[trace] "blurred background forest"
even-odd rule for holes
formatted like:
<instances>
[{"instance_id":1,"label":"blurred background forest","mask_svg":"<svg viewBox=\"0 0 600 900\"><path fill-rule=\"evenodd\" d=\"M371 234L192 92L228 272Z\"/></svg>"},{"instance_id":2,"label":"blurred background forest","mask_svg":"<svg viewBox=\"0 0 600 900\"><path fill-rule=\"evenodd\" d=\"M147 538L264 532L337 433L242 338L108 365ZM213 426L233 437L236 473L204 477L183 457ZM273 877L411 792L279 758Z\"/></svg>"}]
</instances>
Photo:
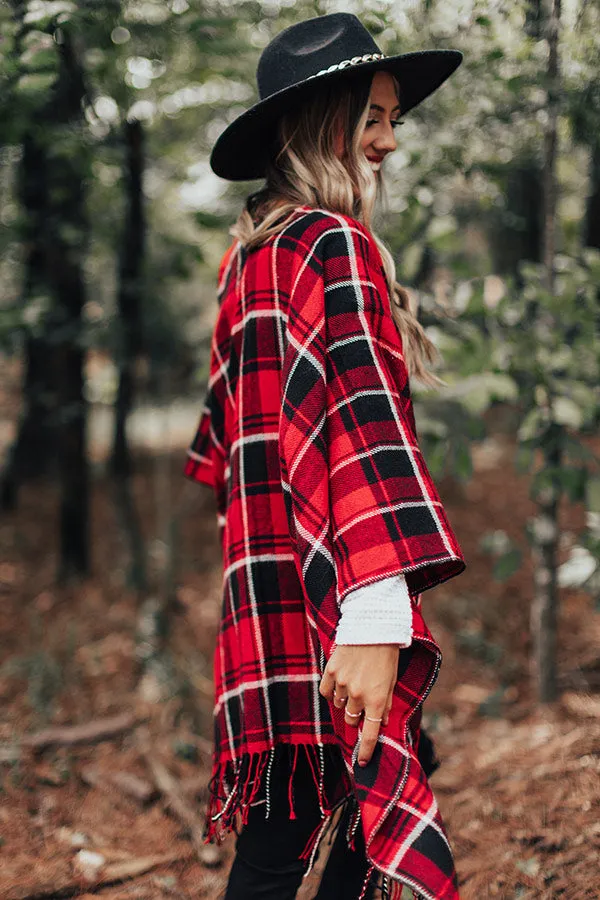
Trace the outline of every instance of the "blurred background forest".
<instances>
[{"instance_id":1,"label":"blurred background forest","mask_svg":"<svg viewBox=\"0 0 600 900\"><path fill-rule=\"evenodd\" d=\"M261 50L280 29L307 17L340 10L357 12L386 55L429 47L454 47L466 55L456 75L403 122L396 151L385 163L386 196L375 225L394 253L399 279L419 299L419 316L444 357L437 371L448 384L437 393L413 383L417 424L424 452L467 560L467 572L422 600L445 660L424 714L442 764L431 780L453 843L464 898L597 898L600 866L600 311L600 3L596 0L374 0L337 2L293 0L6 0L0 7L0 372L0 702L0 896L9 900L49 897L218 898L232 850L202 845L202 813L209 773L212 710L211 653L220 611L221 562L211 493L182 479L184 457L203 404L216 302L216 272L234 220L254 183L229 184L212 175L207 157L224 126L256 99L255 68Z\"/></svg>"}]
</instances>

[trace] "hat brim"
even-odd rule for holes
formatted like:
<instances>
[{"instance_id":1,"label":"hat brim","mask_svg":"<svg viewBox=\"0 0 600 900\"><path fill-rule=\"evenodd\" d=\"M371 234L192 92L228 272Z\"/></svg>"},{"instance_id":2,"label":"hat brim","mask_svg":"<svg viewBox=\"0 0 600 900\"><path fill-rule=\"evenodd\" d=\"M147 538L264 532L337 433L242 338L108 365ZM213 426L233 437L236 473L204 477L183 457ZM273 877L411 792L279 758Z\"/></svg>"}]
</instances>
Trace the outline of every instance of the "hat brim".
<instances>
[{"instance_id":1,"label":"hat brim","mask_svg":"<svg viewBox=\"0 0 600 900\"><path fill-rule=\"evenodd\" d=\"M274 151L275 127L281 115L305 93L310 93L325 81L344 77L345 73L388 71L399 80L401 88L401 115L405 115L429 96L458 68L463 58L462 52L450 49L417 51L373 61L331 72L302 82L280 91L257 103L235 119L221 134L214 145L210 159L210 165L214 173L227 180L236 181L253 180L263 178L267 161Z\"/></svg>"}]
</instances>

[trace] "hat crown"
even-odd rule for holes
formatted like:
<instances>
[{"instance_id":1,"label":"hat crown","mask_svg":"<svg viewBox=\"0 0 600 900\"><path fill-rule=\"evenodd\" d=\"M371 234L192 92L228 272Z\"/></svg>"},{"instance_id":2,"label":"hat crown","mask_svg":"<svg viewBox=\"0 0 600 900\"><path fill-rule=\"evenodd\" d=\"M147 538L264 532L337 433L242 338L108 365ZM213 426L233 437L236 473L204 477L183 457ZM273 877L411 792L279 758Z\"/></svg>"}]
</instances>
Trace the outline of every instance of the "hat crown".
<instances>
[{"instance_id":1,"label":"hat crown","mask_svg":"<svg viewBox=\"0 0 600 900\"><path fill-rule=\"evenodd\" d=\"M306 20L288 27L279 33L262 52L257 69L257 80L259 96L261 100L345 62L354 64L365 56L382 53L368 31L355 15L348 13L334 13Z\"/></svg>"}]
</instances>

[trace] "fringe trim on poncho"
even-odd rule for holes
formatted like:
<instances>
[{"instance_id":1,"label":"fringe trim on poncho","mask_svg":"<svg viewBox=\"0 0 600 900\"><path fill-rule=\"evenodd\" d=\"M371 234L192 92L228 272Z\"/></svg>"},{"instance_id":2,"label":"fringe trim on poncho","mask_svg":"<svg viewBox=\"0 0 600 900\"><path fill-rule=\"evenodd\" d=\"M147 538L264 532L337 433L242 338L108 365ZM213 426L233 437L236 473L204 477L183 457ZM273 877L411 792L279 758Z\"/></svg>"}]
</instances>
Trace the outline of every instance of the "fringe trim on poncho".
<instances>
[{"instance_id":1,"label":"fringe trim on poncho","mask_svg":"<svg viewBox=\"0 0 600 900\"><path fill-rule=\"evenodd\" d=\"M309 837L299 858L305 863L305 879L311 873L323 842L327 837L332 844L341 822L335 823L335 814L347 806L349 810L346 838L348 848L354 851L357 831L361 824L360 807L356 798L338 744L286 744L292 749L287 777L287 790L290 807L290 818L295 819L293 780L299 752L305 752L311 771L321 814L321 821ZM227 762L216 767L209 783L209 798L204 835L205 842L222 842L227 834L247 824L251 805L266 804L265 817L269 817L271 800L271 779L276 747L254 754L244 754L237 763ZM370 863L358 900L363 900L372 884L380 889L382 900L400 900L405 885L411 888L414 900L422 900L423 895L407 882L393 879L378 870L367 853L367 859ZM337 797L330 797L325 790L325 769L328 764L336 765L340 773L340 786Z\"/></svg>"}]
</instances>

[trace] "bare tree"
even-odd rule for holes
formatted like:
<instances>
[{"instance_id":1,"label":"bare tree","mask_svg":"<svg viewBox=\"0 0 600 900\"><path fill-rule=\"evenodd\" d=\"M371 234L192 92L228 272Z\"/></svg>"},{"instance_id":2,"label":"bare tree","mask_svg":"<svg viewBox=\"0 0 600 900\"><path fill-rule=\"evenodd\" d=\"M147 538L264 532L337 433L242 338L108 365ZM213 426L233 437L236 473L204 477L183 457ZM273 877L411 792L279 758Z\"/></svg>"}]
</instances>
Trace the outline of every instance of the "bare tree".
<instances>
[{"instance_id":1,"label":"bare tree","mask_svg":"<svg viewBox=\"0 0 600 900\"><path fill-rule=\"evenodd\" d=\"M143 197L144 153L144 130L141 121L125 121L123 133L125 156L124 166L125 204L122 233L120 239L117 303L118 310L116 360L119 372L119 382L115 408L115 426L111 468L115 484L116 504L123 533L130 549L130 582L135 589L142 590L146 587L146 559L145 546L131 489L132 464L126 429L128 416L133 405L136 363L142 348L141 319L141 307L143 300L143 288L145 241L145 221Z\"/></svg>"},{"instance_id":2,"label":"bare tree","mask_svg":"<svg viewBox=\"0 0 600 900\"><path fill-rule=\"evenodd\" d=\"M537 511L532 527L532 548L535 566L534 575L535 584L531 613L531 627L533 642L532 666L538 699L543 703L552 702L557 697L557 673L556 668L558 591L557 578L557 553L559 536L558 507L560 496L560 484L556 478L551 478L536 494ZM545 34L548 50L546 123L545 127L543 188L544 198L543 256L547 292L553 293L555 284L556 204L556 165L558 141L557 125L559 109L560 73L559 66L559 32L561 12L561 0L545 0ZM543 450L543 465L547 471L558 473L562 458L562 426L549 427ZM544 316L543 309L538 308L538 315Z\"/></svg>"}]
</instances>

